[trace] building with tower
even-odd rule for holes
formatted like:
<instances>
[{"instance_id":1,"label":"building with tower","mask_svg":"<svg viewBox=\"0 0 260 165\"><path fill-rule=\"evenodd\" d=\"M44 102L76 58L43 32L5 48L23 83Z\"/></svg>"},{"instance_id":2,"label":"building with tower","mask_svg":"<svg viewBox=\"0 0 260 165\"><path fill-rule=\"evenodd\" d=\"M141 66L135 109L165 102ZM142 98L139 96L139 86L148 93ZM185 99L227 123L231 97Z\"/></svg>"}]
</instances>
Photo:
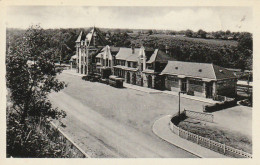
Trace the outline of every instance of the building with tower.
<instances>
[{"instance_id":1,"label":"building with tower","mask_svg":"<svg viewBox=\"0 0 260 165\"><path fill-rule=\"evenodd\" d=\"M108 43L102 35L100 30L98 28L94 27L93 27L88 34L86 34L83 32L81 32L76 41L76 46L77 66L77 72L81 74L90 75L88 74L93 74L96 68L95 59L96 54L105 46L108 44Z\"/></svg>"},{"instance_id":2,"label":"building with tower","mask_svg":"<svg viewBox=\"0 0 260 165\"><path fill-rule=\"evenodd\" d=\"M159 49L151 48L142 46L137 49L133 44L130 48L109 46L108 43L98 28L93 27L87 35L81 32L76 41L76 54L77 72L84 75L97 76L102 82L108 80L111 75L116 78L122 78L125 83L151 88L163 90L182 91L189 93L189 94L204 97L211 98L217 95L228 96L232 96L236 95L236 87L237 77L230 71L213 64L177 61L174 58L170 57L168 51L169 47L166 45L164 51Z\"/></svg>"}]
</instances>

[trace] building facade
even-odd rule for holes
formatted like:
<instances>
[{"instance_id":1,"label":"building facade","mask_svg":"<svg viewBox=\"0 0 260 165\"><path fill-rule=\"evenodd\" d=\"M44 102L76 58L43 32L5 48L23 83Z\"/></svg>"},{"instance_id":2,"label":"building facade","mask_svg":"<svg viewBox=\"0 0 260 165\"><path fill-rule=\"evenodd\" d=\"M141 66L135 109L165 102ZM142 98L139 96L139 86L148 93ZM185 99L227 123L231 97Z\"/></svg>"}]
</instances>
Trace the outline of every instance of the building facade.
<instances>
[{"instance_id":1,"label":"building facade","mask_svg":"<svg viewBox=\"0 0 260 165\"><path fill-rule=\"evenodd\" d=\"M87 75L92 74L94 73L96 69L95 58L96 54L106 45L107 45L107 42L103 36L98 28L93 27L88 34L81 32L76 41L76 45L77 67L77 72L81 74L85 74Z\"/></svg>"},{"instance_id":2,"label":"building facade","mask_svg":"<svg viewBox=\"0 0 260 165\"><path fill-rule=\"evenodd\" d=\"M193 94L196 96L206 97L207 98L211 98L217 95L234 97L236 94L236 89L237 79L232 72L222 67L213 64L203 63L188 62L176 61L169 61L167 65L160 75L165 75L165 88L168 90L179 92L177 91L182 91Z\"/></svg>"},{"instance_id":3,"label":"building facade","mask_svg":"<svg viewBox=\"0 0 260 165\"><path fill-rule=\"evenodd\" d=\"M144 47L136 48L133 46L130 48L109 46L99 30L95 27L86 35L82 32L81 32L76 42L76 54L77 72L86 75L97 75L102 79L108 79L110 75L113 75L124 79L125 82L131 84L155 89L177 91L183 91L196 96L211 98L217 95L230 96L236 95L236 87L237 79L233 72L213 64L189 62L176 61L167 54L167 45L165 52L159 49Z\"/></svg>"}]
</instances>

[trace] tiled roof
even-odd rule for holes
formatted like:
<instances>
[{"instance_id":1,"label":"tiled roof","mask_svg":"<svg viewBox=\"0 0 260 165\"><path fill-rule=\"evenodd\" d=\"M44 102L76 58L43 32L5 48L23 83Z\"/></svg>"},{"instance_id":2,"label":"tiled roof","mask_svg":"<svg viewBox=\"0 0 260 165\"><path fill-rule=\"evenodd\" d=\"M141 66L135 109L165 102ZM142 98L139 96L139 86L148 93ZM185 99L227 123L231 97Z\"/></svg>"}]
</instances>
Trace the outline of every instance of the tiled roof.
<instances>
[{"instance_id":1,"label":"tiled roof","mask_svg":"<svg viewBox=\"0 0 260 165\"><path fill-rule=\"evenodd\" d=\"M164 52L158 49L155 49L154 53L152 55L148 61L146 62L148 63L152 63L156 61L157 62L166 62L170 60L175 60L173 59L175 58L171 57Z\"/></svg>"},{"instance_id":2,"label":"tiled roof","mask_svg":"<svg viewBox=\"0 0 260 165\"><path fill-rule=\"evenodd\" d=\"M215 74L218 80L219 79L231 78L235 78L237 77L233 74L235 73L231 71L219 66L213 64L213 68L215 72Z\"/></svg>"},{"instance_id":3,"label":"tiled roof","mask_svg":"<svg viewBox=\"0 0 260 165\"><path fill-rule=\"evenodd\" d=\"M167 54L159 49L157 53L156 60L156 62L167 62L172 60L176 60L172 57L171 57Z\"/></svg>"},{"instance_id":4,"label":"tiled roof","mask_svg":"<svg viewBox=\"0 0 260 165\"><path fill-rule=\"evenodd\" d=\"M189 77L200 78L205 78L214 80L230 78L235 78L235 77L232 72L229 71L224 68L212 64L206 63L198 63L192 62L174 61L168 61L168 63L165 68L162 72L161 74L178 75Z\"/></svg>"},{"instance_id":5,"label":"tiled roof","mask_svg":"<svg viewBox=\"0 0 260 165\"><path fill-rule=\"evenodd\" d=\"M74 42L80 42L81 40L82 35L82 31L81 31L76 41Z\"/></svg>"},{"instance_id":6,"label":"tiled roof","mask_svg":"<svg viewBox=\"0 0 260 165\"><path fill-rule=\"evenodd\" d=\"M132 52L132 48L120 48L119 51L116 56L116 59L122 60L133 61L137 61L139 53L140 48L139 50L139 48L135 48L135 50L133 54Z\"/></svg>"},{"instance_id":7,"label":"tiled roof","mask_svg":"<svg viewBox=\"0 0 260 165\"><path fill-rule=\"evenodd\" d=\"M153 63L155 60L157 55L158 49L155 49L154 53L152 55L148 61L146 62L149 63Z\"/></svg>"}]
</instances>

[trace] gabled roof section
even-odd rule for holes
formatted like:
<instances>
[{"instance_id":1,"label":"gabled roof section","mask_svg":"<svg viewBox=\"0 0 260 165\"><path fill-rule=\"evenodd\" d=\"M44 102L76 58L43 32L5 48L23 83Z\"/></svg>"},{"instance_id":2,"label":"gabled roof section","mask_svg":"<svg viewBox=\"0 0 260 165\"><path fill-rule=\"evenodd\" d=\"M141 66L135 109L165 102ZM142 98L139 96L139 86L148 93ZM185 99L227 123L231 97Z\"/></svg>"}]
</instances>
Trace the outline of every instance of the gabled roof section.
<instances>
[{"instance_id":1,"label":"gabled roof section","mask_svg":"<svg viewBox=\"0 0 260 165\"><path fill-rule=\"evenodd\" d=\"M86 37L85 32L83 31L81 31L76 41L74 42L81 42L83 40L84 41Z\"/></svg>"},{"instance_id":2,"label":"gabled roof section","mask_svg":"<svg viewBox=\"0 0 260 165\"><path fill-rule=\"evenodd\" d=\"M187 76L185 77L201 78L205 78L215 80L217 79L215 74L215 70L213 68L213 64L203 63L188 62L178 61L168 61L168 63L165 68L162 72L161 74L178 75Z\"/></svg>"},{"instance_id":3,"label":"gabled roof section","mask_svg":"<svg viewBox=\"0 0 260 165\"><path fill-rule=\"evenodd\" d=\"M102 33L98 28L94 27L93 27L90 32L86 35L87 43L88 41L88 46L93 46L94 44L93 41L94 39L93 39L95 36L95 43L96 43L95 45L98 46L105 46L109 43L108 42L102 34Z\"/></svg>"},{"instance_id":4,"label":"gabled roof section","mask_svg":"<svg viewBox=\"0 0 260 165\"><path fill-rule=\"evenodd\" d=\"M158 62L162 62L166 63L171 60L176 60L172 57L171 57L164 52L158 49L157 50L156 48L154 52L150 58L147 62L148 63Z\"/></svg>"},{"instance_id":5,"label":"gabled roof section","mask_svg":"<svg viewBox=\"0 0 260 165\"><path fill-rule=\"evenodd\" d=\"M133 61L137 61L138 59L139 52L140 48L133 48L135 49L133 54L132 52L132 48L120 48L119 51L116 56L116 59L121 60Z\"/></svg>"},{"instance_id":6,"label":"gabled roof section","mask_svg":"<svg viewBox=\"0 0 260 165\"><path fill-rule=\"evenodd\" d=\"M157 55L155 61L158 62L167 62L173 60L177 60L175 59L172 57L171 57L163 51L159 49L157 53Z\"/></svg>"},{"instance_id":7,"label":"gabled roof section","mask_svg":"<svg viewBox=\"0 0 260 165\"><path fill-rule=\"evenodd\" d=\"M231 78L235 78L237 77L233 74L235 73L231 71L219 66L212 64L214 65L212 65L217 79L222 79Z\"/></svg>"},{"instance_id":8,"label":"gabled roof section","mask_svg":"<svg viewBox=\"0 0 260 165\"><path fill-rule=\"evenodd\" d=\"M81 31L76 41L74 42L80 42L81 40L82 35L82 31Z\"/></svg>"}]
</instances>

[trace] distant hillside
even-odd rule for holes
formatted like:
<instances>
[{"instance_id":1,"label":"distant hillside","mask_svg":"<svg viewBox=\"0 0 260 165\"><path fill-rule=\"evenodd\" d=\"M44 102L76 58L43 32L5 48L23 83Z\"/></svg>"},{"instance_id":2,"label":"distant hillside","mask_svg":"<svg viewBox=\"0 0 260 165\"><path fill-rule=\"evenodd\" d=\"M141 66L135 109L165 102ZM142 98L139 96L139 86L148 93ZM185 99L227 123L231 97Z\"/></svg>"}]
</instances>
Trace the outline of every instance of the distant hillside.
<instances>
[{"instance_id":1,"label":"distant hillside","mask_svg":"<svg viewBox=\"0 0 260 165\"><path fill-rule=\"evenodd\" d=\"M235 32L236 33L218 31L220 32L211 32L211 34L215 34L216 37L221 38L227 38L227 36L232 36L235 38L230 40L226 39L211 39L201 38L198 32L192 32L192 36L186 38L185 31L176 32L172 31L154 30L119 29L113 29L103 28L102 34L108 41L110 45L121 47L130 47L133 43L137 47L143 45L147 47L159 48L165 51L166 44L168 47L169 55L178 60L187 61L213 63L225 67L229 68L248 69L252 69L252 34ZM75 42L81 30L88 34L90 27L88 28L80 28L58 29L48 29L44 30L46 35L50 41L50 47L54 49L53 56L56 61L59 61L60 57L64 61L68 61L71 56L75 54ZM7 29L7 47L10 42L14 42L21 39L25 30L17 29Z\"/></svg>"}]
</instances>

